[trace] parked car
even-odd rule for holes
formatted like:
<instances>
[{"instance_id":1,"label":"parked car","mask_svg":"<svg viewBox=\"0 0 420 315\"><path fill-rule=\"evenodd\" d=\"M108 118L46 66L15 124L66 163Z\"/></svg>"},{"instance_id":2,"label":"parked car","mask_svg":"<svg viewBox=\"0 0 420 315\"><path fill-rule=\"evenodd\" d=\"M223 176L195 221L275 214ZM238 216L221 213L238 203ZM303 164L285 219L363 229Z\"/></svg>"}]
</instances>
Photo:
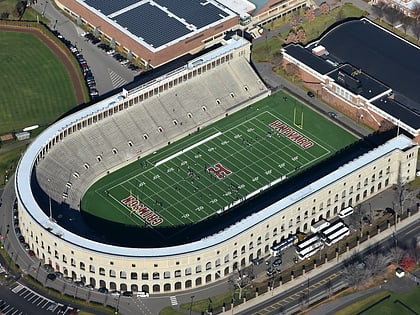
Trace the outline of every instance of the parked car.
<instances>
[{"instance_id":1,"label":"parked car","mask_svg":"<svg viewBox=\"0 0 420 315\"><path fill-rule=\"evenodd\" d=\"M31 257L35 257L35 252L32 250L28 250L28 255Z\"/></svg>"},{"instance_id":2,"label":"parked car","mask_svg":"<svg viewBox=\"0 0 420 315\"><path fill-rule=\"evenodd\" d=\"M120 291L116 290L114 290L109 293L113 296L119 296L120 295Z\"/></svg>"},{"instance_id":3,"label":"parked car","mask_svg":"<svg viewBox=\"0 0 420 315\"><path fill-rule=\"evenodd\" d=\"M146 298L148 298L149 297L149 293L145 291L138 291L136 294L137 297Z\"/></svg>"},{"instance_id":4,"label":"parked car","mask_svg":"<svg viewBox=\"0 0 420 315\"><path fill-rule=\"evenodd\" d=\"M281 265L282 263L282 259L279 258L275 260L272 264L273 267L277 267Z\"/></svg>"},{"instance_id":5,"label":"parked car","mask_svg":"<svg viewBox=\"0 0 420 315\"><path fill-rule=\"evenodd\" d=\"M109 292L107 288L103 287L99 288L98 291L99 293L108 294L108 292Z\"/></svg>"},{"instance_id":6,"label":"parked car","mask_svg":"<svg viewBox=\"0 0 420 315\"><path fill-rule=\"evenodd\" d=\"M47 279L51 280L52 281L56 280L57 277L56 277L55 273L50 273L47 275Z\"/></svg>"},{"instance_id":7,"label":"parked car","mask_svg":"<svg viewBox=\"0 0 420 315\"><path fill-rule=\"evenodd\" d=\"M132 297L133 296L133 292L131 291L125 291L124 293L123 291L123 296L128 297Z\"/></svg>"},{"instance_id":8,"label":"parked car","mask_svg":"<svg viewBox=\"0 0 420 315\"><path fill-rule=\"evenodd\" d=\"M328 112L329 117L333 118L337 118L337 114L333 112Z\"/></svg>"},{"instance_id":9,"label":"parked car","mask_svg":"<svg viewBox=\"0 0 420 315\"><path fill-rule=\"evenodd\" d=\"M307 94L310 98L314 98L315 96L315 94L313 92L309 91L308 90Z\"/></svg>"}]
</instances>

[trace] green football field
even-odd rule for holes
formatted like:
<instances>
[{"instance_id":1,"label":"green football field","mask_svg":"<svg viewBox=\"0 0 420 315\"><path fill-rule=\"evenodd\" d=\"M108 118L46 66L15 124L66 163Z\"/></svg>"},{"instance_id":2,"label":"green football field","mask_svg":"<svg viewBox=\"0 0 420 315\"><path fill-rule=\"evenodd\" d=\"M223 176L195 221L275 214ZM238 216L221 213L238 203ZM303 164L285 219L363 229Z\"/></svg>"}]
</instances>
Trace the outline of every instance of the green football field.
<instances>
[{"instance_id":1,"label":"green football field","mask_svg":"<svg viewBox=\"0 0 420 315\"><path fill-rule=\"evenodd\" d=\"M174 227L193 224L214 215L219 214L287 179L306 168L315 164L355 141L355 137L343 130L332 122L282 93L277 93L247 108L129 165L105 177L93 185L85 195L82 201L82 209L96 216L112 221L130 225L160 227Z\"/></svg>"}]
</instances>

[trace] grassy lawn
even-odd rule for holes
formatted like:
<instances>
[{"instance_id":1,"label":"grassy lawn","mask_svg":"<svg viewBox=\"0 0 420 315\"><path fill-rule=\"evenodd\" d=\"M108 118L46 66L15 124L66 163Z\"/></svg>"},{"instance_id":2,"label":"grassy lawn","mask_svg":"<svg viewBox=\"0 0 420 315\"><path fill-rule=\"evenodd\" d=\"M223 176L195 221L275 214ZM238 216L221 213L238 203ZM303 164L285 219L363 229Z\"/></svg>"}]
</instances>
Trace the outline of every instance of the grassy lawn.
<instances>
[{"instance_id":1,"label":"grassy lawn","mask_svg":"<svg viewBox=\"0 0 420 315\"><path fill-rule=\"evenodd\" d=\"M141 216L145 209L150 210L160 217L160 222L150 226L171 227L190 225L221 213L283 180L289 178L323 160L357 139L317 113L282 93L277 93L194 134L168 146L105 177L91 187L82 200L82 210L107 220L133 226L143 227L147 220ZM301 145L293 141L272 124L278 120L282 130L289 132L303 141ZM299 124L303 115L303 130L294 124L295 113ZM217 173L222 167L226 169L223 173ZM124 202L126 197L131 202ZM303 143L309 144L303 148Z\"/></svg>"},{"instance_id":2,"label":"grassy lawn","mask_svg":"<svg viewBox=\"0 0 420 315\"><path fill-rule=\"evenodd\" d=\"M382 292L378 293L358 302L348 306L333 314L336 315L344 315L357 314L380 300L386 296L390 294L390 298L387 299L379 303L370 309L363 312L363 315L374 315L415 314L409 310L405 307L407 306L417 313L420 313L420 303L418 303L418 298L420 294L420 287L418 286L410 291L404 294L395 294L388 292Z\"/></svg>"},{"instance_id":3,"label":"grassy lawn","mask_svg":"<svg viewBox=\"0 0 420 315\"><path fill-rule=\"evenodd\" d=\"M3 0L1 1L0 2L0 14L8 14L8 19L13 20L18 18L12 14L15 7L18 0ZM49 22L47 18L41 16L41 14L29 7L27 7L23 16L21 20L30 21L37 21L37 16L39 20L47 24Z\"/></svg>"},{"instance_id":4,"label":"grassy lawn","mask_svg":"<svg viewBox=\"0 0 420 315\"><path fill-rule=\"evenodd\" d=\"M42 126L48 124L77 104L70 77L66 69L59 59L34 35L16 32L0 32L0 60L4 61L0 63L0 87L3 92L0 101L0 134L20 130L25 127L37 124Z\"/></svg>"},{"instance_id":5,"label":"grassy lawn","mask_svg":"<svg viewBox=\"0 0 420 315\"><path fill-rule=\"evenodd\" d=\"M6 182L6 169L8 173L9 178L13 172L14 174L14 171L16 167L21 155L25 151L26 147L26 145L21 145L11 150L6 152L0 153L0 187L4 185Z\"/></svg>"}]
</instances>

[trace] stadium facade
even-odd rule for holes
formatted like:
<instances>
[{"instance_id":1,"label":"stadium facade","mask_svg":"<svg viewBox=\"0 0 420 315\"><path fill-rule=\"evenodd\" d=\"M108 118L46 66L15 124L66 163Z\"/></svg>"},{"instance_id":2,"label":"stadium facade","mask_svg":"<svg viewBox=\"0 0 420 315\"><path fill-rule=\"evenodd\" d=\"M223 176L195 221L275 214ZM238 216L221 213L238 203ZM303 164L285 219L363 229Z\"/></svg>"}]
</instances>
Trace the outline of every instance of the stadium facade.
<instances>
[{"instance_id":1,"label":"stadium facade","mask_svg":"<svg viewBox=\"0 0 420 315\"><path fill-rule=\"evenodd\" d=\"M262 83L249 64L250 44L241 38L233 38L216 50L191 61L183 67L130 90L126 90L60 120L51 126L32 142L18 165L15 180L19 220L22 235L39 258L75 280L80 280L97 288L104 287L114 290L148 291L152 294L179 292L200 287L230 276L233 271L248 266L254 258L268 255L272 245L298 232L307 232L313 224L322 218L330 219L338 215L340 210L350 205L356 205L394 185L414 180L418 147L412 140L402 135L387 141L256 213L237 222L225 229L196 241L169 247L149 248L135 248L113 245L90 239L67 228L65 224L82 225L65 214L78 210L80 200L86 190L101 177L158 149L257 101L270 95L270 91ZM54 215L60 206L66 209L60 216Z\"/></svg>"}]
</instances>

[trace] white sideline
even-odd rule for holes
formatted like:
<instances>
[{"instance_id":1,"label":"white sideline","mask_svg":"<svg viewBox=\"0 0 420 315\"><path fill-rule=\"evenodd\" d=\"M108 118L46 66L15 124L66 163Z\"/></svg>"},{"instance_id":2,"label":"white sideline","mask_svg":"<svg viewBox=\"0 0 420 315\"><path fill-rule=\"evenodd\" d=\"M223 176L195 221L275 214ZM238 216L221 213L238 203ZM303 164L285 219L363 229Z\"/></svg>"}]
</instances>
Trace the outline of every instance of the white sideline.
<instances>
[{"instance_id":1,"label":"white sideline","mask_svg":"<svg viewBox=\"0 0 420 315\"><path fill-rule=\"evenodd\" d=\"M193 149L198 146L215 138L221 135L222 134L221 132L217 132L217 133L196 143L191 146L184 149L160 161L155 163L154 166L156 167L178 156Z\"/></svg>"}]
</instances>

